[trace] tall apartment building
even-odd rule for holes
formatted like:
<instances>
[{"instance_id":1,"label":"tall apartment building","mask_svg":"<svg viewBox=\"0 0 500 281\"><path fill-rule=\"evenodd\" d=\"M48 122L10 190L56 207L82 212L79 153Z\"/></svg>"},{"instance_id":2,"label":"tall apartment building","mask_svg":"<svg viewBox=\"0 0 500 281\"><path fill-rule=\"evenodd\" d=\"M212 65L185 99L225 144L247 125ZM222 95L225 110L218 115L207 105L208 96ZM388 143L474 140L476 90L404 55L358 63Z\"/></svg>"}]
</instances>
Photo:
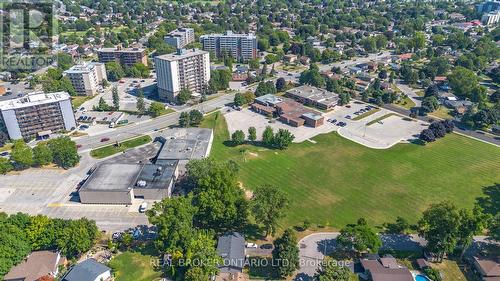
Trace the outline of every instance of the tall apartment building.
<instances>
[{"instance_id":1,"label":"tall apartment building","mask_svg":"<svg viewBox=\"0 0 500 281\"><path fill-rule=\"evenodd\" d=\"M500 22L500 10L497 10L497 11L484 14L483 15L481 19L482 24L486 25L488 26L498 24L496 23Z\"/></svg>"},{"instance_id":2,"label":"tall apartment building","mask_svg":"<svg viewBox=\"0 0 500 281\"><path fill-rule=\"evenodd\" d=\"M123 48L118 46L115 48L102 48L97 51L98 55L99 62L105 63L114 61L119 63L125 66L129 67L137 63L141 63L147 66L147 58L145 49L141 48Z\"/></svg>"},{"instance_id":3,"label":"tall apartment building","mask_svg":"<svg viewBox=\"0 0 500 281\"><path fill-rule=\"evenodd\" d=\"M47 93L41 92L34 92L19 98L0 101L0 121L11 139L29 139L37 137L37 135L45 135L66 130L68 131L76 128L76 124L69 93L63 92Z\"/></svg>"},{"instance_id":4,"label":"tall apartment building","mask_svg":"<svg viewBox=\"0 0 500 281\"><path fill-rule=\"evenodd\" d=\"M482 14L483 13L487 13L494 12L500 10L500 0L487 0L477 5L477 11Z\"/></svg>"},{"instance_id":5,"label":"tall apartment building","mask_svg":"<svg viewBox=\"0 0 500 281\"><path fill-rule=\"evenodd\" d=\"M227 31L223 34L214 34L204 35L200 36L200 41L203 46L203 50L216 53L215 54L219 57L226 53L231 54L232 57L240 61L247 61L251 59L255 59L257 56L257 37L253 34L235 34L230 31Z\"/></svg>"},{"instance_id":6,"label":"tall apartment building","mask_svg":"<svg viewBox=\"0 0 500 281\"><path fill-rule=\"evenodd\" d=\"M177 49L183 48L187 45L195 41L195 37L194 30L193 28L179 28L170 32L168 35L164 37L165 42L170 45L176 48Z\"/></svg>"},{"instance_id":7,"label":"tall apartment building","mask_svg":"<svg viewBox=\"0 0 500 281\"><path fill-rule=\"evenodd\" d=\"M157 75L159 97L163 100L175 101L177 94L183 89L188 89L195 93L202 93L206 87L210 78L210 60L208 52L196 49L184 50L186 49L178 49L176 53L163 55L155 57L155 67Z\"/></svg>"},{"instance_id":8,"label":"tall apartment building","mask_svg":"<svg viewBox=\"0 0 500 281\"><path fill-rule=\"evenodd\" d=\"M107 80L106 72L104 63L90 62L92 63L85 63L80 65L76 65L65 71L64 70L64 75L69 78L78 95L95 96L98 92L99 85L102 85L103 80Z\"/></svg>"}]
</instances>

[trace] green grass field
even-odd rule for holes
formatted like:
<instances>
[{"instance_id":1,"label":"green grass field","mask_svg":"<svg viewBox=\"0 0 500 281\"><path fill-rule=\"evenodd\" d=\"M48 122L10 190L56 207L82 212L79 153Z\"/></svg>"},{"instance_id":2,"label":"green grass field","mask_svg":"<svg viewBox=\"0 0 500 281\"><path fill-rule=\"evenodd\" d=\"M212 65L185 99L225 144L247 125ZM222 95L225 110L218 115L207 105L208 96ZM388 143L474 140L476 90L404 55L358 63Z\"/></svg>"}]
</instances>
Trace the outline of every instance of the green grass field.
<instances>
[{"instance_id":1,"label":"green grass field","mask_svg":"<svg viewBox=\"0 0 500 281\"><path fill-rule=\"evenodd\" d=\"M99 159L107 157L123 151L127 149L135 147L151 142L152 140L150 136L142 136L140 137L139 137L128 140L122 142L117 146L114 144L109 145L98 148L91 151L90 154L93 157Z\"/></svg>"},{"instance_id":2,"label":"green grass field","mask_svg":"<svg viewBox=\"0 0 500 281\"><path fill-rule=\"evenodd\" d=\"M74 96L72 97L71 98L71 102L74 109L78 109L83 103L93 98L90 96Z\"/></svg>"},{"instance_id":3,"label":"green grass field","mask_svg":"<svg viewBox=\"0 0 500 281\"><path fill-rule=\"evenodd\" d=\"M142 254L139 252L129 252L129 251L121 254L114 258L109 264L112 269L115 276L115 281L155 281L160 280L162 275L161 271L155 270L154 264L155 257L146 254Z\"/></svg>"},{"instance_id":4,"label":"green grass field","mask_svg":"<svg viewBox=\"0 0 500 281\"><path fill-rule=\"evenodd\" d=\"M439 117L437 118L446 119L453 119L453 115L451 113L452 111L444 106L440 106L436 111L429 113L430 116Z\"/></svg>"},{"instance_id":5,"label":"green grass field","mask_svg":"<svg viewBox=\"0 0 500 281\"><path fill-rule=\"evenodd\" d=\"M410 109L416 106L416 104L408 97L406 97L402 99L397 101L395 104L402 107L406 109Z\"/></svg>"},{"instance_id":6,"label":"green grass field","mask_svg":"<svg viewBox=\"0 0 500 281\"><path fill-rule=\"evenodd\" d=\"M500 148L461 136L453 134L425 146L414 144L399 144L387 150L377 150L368 148L345 139L334 133L317 136L313 139L316 143L306 142L291 145L287 151L273 150L247 145L229 148L222 143L230 138L223 115L216 113L206 117L203 126L215 128L215 137L211 154L215 159L236 161L241 167L239 176L244 188L251 189L264 184L272 184L288 193L291 203L289 213L283 223L284 226L298 225L306 219L316 224L338 228L355 221L360 217L366 218L371 224L378 225L393 220L398 216L403 216L413 223L430 204L447 199L462 207L472 207L477 197L483 196L483 188L500 182Z\"/></svg>"}]
</instances>

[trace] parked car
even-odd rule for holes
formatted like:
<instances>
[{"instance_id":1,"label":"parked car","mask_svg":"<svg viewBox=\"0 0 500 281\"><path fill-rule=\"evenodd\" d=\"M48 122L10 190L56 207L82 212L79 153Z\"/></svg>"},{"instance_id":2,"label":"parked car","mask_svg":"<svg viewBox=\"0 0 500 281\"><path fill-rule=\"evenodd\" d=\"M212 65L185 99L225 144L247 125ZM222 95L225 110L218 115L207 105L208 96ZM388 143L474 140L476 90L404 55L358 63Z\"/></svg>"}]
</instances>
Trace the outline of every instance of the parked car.
<instances>
[{"instance_id":1,"label":"parked car","mask_svg":"<svg viewBox=\"0 0 500 281\"><path fill-rule=\"evenodd\" d=\"M143 202L139 207L139 211L140 213L144 213L146 210L148 206L148 203L147 202Z\"/></svg>"},{"instance_id":2,"label":"parked car","mask_svg":"<svg viewBox=\"0 0 500 281\"><path fill-rule=\"evenodd\" d=\"M246 243L246 248L256 248L254 249L258 248L258 245L256 243Z\"/></svg>"},{"instance_id":3,"label":"parked car","mask_svg":"<svg viewBox=\"0 0 500 281\"><path fill-rule=\"evenodd\" d=\"M142 231L138 228L136 228L133 232L132 236L133 236L134 239L139 239L142 235Z\"/></svg>"},{"instance_id":4,"label":"parked car","mask_svg":"<svg viewBox=\"0 0 500 281\"><path fill-rule=\"evenodd\" d=\"M330 122L334 124L337 122L337 119L332 119Z\"/></svg>"},{"instance_id":5,"label":"parked car","mask_svg":"<svg viewBox=\"0 0 500 281\"><path fill-rule=\"evenodd\" d=\"M346 119L350 119L353 118L349 115L345 116Z\"/></svg>"},{"instance_id":6,"label":"parked car","mask_svg":"<svg viewBox=\"0 0 500 281\"><path fill-rule=\"evenodd\" d=\"M111 138L106 137L104 138L103 138L99 141L104 142L111 140L109 139Z\"/></svg>"},{"instance_id":7,"label":"parked car","mask_svg":"<svg viewBox=\"0 0 500 281\"><path fill-rule=\"evenodd\" d=\"M113 240L117 240L121 238L123 234L123 232L116 232L112 234L112 238Z\"/></svg>"}]
</instances>

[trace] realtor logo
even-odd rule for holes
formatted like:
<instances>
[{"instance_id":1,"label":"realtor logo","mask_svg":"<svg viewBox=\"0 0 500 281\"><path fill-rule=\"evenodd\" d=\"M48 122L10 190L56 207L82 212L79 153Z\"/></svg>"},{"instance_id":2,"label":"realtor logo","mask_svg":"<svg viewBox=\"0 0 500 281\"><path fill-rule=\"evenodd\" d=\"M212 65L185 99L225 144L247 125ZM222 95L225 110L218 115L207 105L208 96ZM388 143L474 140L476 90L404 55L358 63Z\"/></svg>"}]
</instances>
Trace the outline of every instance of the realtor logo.
<instances>
[{"instance_id":1,"label":"realtor logo","mask_svg":"<svg viewBox=\"0 0 500 281\"><path fill-rule=\"evenodd\" d=\"M39 69L52 64L54 60L52 53L53 39L56 34L55 29L55 18L53 2L48 0L0 0L0 69L13 71L34 70Z\"/></svg>"}]
</instances>

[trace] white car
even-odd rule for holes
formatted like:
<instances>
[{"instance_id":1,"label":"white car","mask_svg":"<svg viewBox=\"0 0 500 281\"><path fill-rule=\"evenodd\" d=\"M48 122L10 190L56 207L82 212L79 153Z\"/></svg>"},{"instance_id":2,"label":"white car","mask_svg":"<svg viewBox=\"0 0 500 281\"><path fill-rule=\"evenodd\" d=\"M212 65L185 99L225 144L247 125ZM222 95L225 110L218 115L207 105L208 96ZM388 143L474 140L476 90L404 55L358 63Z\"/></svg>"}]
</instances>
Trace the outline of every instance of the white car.
<instances>
[{"instance_id":1,"label":"white car","mask_svg":"<svg viewBox=\"0 0 500 281\"><path fill-rule=\"evenodd\" d=\"M146 210L148 206L148 203L147 202L143 202L139 207L139 211L140 213L144 213Z\"/></svg>"},{"instance_id":2,"label":"white car","mask_svg":"<svg viewBox=\"0 0 500 281\"><path fill-rule=\"evenodd\" d=\"M256 243L246 243L246 248L256 248L254 249L258 248L258 245Z\"/></svg>"}]
</instances>

